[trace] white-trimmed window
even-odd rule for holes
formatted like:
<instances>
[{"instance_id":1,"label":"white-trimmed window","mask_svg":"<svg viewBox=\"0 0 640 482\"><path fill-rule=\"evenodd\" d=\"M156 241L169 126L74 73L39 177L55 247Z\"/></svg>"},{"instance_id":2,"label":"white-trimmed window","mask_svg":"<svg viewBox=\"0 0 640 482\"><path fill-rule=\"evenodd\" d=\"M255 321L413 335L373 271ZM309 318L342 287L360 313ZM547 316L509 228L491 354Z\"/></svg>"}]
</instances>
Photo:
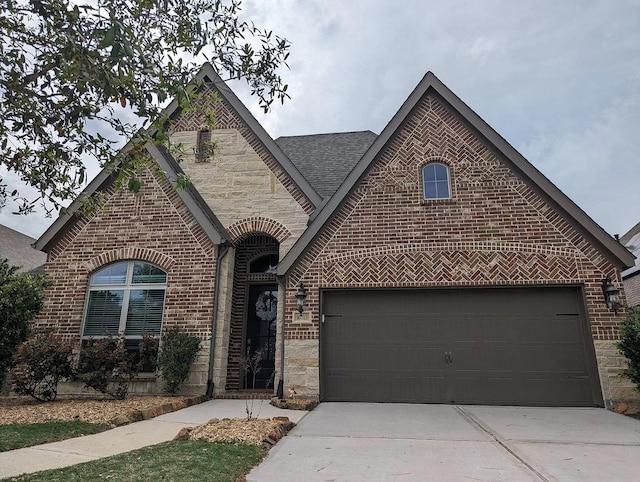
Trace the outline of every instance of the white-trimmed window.
<instances>
[{"instance_id":1,"label":"white-trimmed window","mask_svg":"<svg viewBox=\"0 0 640 482\"><path fill-rule=\"evenodd\" d=\"M423 188L424 200L439 199L447 199L451 198L450 174L448 166L442 163L435 162L425 165L422 170Z\"/></svg>"},{"instance_id":2,"label":"white-trimmed window","mask_svg":"<svg viewBox=\"0 0 640 482\"><path fill-rule=\"evenodd\" d=\"M137 351L140 341L145 333L151 333L157 337L161 334L167 275L165 271L151 264L139 261L124 261L104 267L91 276L83 332L83 339L92 338L102 338L109 335L124 335L127 350Z\"/></svg>"}]
</instances>

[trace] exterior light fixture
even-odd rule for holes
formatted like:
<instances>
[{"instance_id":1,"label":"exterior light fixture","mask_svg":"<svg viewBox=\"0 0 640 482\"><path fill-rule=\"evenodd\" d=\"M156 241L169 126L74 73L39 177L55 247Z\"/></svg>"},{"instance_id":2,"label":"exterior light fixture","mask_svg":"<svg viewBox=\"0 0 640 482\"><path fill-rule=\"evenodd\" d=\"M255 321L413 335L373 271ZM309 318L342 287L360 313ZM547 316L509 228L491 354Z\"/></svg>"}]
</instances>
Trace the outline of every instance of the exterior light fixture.
<instances>
[{"instance_id":1,"label":"exterior light fixture","mask_svg":"<svg viewBox=\"0 0 640 482\"><path fill-rule=\"evenodd\" d=\"M608 277L602 280L602 290L606 305L611 310L615 313L621 306L619 295L619 290L612 282L611 278Z\"/></svg>"},{"instance_id":2,"label":"exterior light fixture","mask_svg":"<svg viewBox=\"0 0 640 482\"><path fill-rule=\"evenodd\" d=\"M307 295L306 290L303 283L301 282L295 296L297 300L297 304L299 313L302 314L304 310L304 302L306 298Z\"/></svg>"}]
</instances>

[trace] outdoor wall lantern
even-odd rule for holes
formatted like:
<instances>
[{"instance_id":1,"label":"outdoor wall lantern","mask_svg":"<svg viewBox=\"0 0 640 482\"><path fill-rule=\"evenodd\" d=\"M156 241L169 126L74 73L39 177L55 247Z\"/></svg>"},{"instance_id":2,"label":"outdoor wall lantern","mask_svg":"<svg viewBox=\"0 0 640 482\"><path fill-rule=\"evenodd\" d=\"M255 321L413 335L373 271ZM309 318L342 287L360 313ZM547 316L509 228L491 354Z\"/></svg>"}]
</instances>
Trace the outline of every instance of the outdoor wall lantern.
<instances>
[{"instance_id":1,"label":"outdoor wall lantern","mask_svg":"<svg viewBox=\"0 0 640 482\"><path fill-rule=\"evenodd\" d=\"M302 314L304 310L304 303L307 295L306 290L303 283L301 282L295 296L297 300L297 304L299 313Z\"/></svg>"},{"instance_id":2,"label":"outdoor wall lantern","mask_svg":"<svg viewBox=\"0 0 640 482\"><path fill-rule=\"evenodd\" d=\"M621 304L620 305L619 290L612 282L611 278L608 277L602 280L602 290L603 294L607 307L615 312L620 308Z\"/></svg>"}]
</instances>

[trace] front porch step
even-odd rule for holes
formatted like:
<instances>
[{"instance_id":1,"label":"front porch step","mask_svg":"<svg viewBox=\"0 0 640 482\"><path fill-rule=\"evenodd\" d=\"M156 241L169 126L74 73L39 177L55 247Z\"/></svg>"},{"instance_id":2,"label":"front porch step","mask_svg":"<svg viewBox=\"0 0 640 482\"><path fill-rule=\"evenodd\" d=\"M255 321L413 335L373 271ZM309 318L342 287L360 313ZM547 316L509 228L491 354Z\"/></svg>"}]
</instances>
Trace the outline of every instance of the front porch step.
<instances>
[{"instance_id":1,"label":"front porch step","mask_svg":"<svg viewBox=\"0 0 640 482\"><path fill-rule=\"evenodd\" d=\"M266 390L248 390L228 391L222 394L215 395L215 399L248 399L269 400L275 395L272 389Z\"/></svg>"}]
</instances>

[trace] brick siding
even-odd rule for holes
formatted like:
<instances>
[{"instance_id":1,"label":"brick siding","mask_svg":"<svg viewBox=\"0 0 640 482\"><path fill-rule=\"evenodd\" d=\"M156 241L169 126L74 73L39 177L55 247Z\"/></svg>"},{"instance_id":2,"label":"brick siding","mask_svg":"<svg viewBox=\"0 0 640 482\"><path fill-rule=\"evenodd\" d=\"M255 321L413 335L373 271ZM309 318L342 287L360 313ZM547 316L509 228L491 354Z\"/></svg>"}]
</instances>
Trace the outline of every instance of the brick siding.
<instances>
[{"instance_id":1,"label":"brick siding","mask_svg":"<svg viewBox=\"0 0 640 482\"><path fill-rule=\"evenodd\" d=\"M235 252L235 266L233 276L233 285L228 353L226 390L237 390L242 388L241 379L244 374L242 370L242 360L244 345L245 327L246 297L248 293L248 286L250 281L256 281L276 283L275 274L263 274L253 275L249 274L249 263L258 257L268 254L278 254L279 247L278 242L269 236L261 235L251 235L238 242Z\"/></svg>"},{"instance_id":2,"label":"brick siding","mask_svg":"<svg viewBox=\"0 0 640 482\"><path fill-rule=\"evenodd\" d=\"M588 236L569 223L533 189L515 174L506 160L500 158L437 97L430 94L424 98L390 141L363 179L292 271L287 281L286 324L285 339L290 340L318 339L319 295L321 288L358 287L410 287L544 285L583 285L591 331L595 340L616 340L618 335L617 326L624 313L615 314L607 309L602 299L601 282L606 275L621 283L617 269L590 243ZM445 163L450 169L452 199L424 201L420 169L431 160ZM295 292L300 281L304 282L308 293L305 305L311 316L300 319L295 312Z\"/></svg>"},{"instance_id":3,"label":"brick siding","mask_svg":"<svg viewBox=\"0 0 640 482\"><path fill-rule=\"evenodd\" d=\"M50 250L45 270L54 285L47 290L44 309L35 322L38 327L55 328L64 339L79 343L90 273L103 266L116 261L135 259L157 264L168 273L163 322L163 327L179 326L181 330L198 335L204 341L210 337L216 266L216 248L166 180L156 178L147 170L142 177L144 184L139 193L115 192L112 187L106 190L105 208L91 217L76 217L71 221L66 231Z\"/></svg>"}]
</instances>

